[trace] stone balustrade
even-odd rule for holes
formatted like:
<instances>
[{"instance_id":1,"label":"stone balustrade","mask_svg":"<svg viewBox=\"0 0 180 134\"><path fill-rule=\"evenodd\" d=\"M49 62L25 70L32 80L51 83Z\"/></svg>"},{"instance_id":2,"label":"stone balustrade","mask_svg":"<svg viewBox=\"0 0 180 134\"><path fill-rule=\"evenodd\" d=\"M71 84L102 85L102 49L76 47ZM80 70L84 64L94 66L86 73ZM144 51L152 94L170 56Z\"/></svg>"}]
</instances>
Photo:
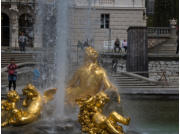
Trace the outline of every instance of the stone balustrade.
<instances>
[{"instance_id":1,"label":"stone balustrade","mask_svg":"<svg viewBox=\"0 0 180 134\"><path fill-rule=\"evenodd\" d=\"M168 27L148 27L147 32L148 30L148 37L169 37L170 35L170 28Z\"/></svg>"}]
</instances>

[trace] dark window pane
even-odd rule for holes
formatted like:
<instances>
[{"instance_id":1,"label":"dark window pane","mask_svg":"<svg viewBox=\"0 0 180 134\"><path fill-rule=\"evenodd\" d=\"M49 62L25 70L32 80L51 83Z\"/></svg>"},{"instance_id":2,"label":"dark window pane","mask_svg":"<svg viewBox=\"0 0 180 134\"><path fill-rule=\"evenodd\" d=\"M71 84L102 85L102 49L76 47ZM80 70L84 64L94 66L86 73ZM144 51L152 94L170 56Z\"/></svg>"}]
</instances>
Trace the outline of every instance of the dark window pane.
<instances>
[{"instance_id":1,"label":"dark window pane","mask_svg":"<svg viewBox=\"0 0 180 134\"><path fill-rule=\"evenodd\" d=\"M109 24L106 24L106 28L109 28Z\"/></svg>"},{"instance_id":2,"label":"dark window pane","mask_svg":"<svg viewBox=\"0 0 180 134\"><path fill-rule=\"evenodd\" d=\"M104 25L101 25L101 28L104 28Z\"/></svg>"}]
</instances>

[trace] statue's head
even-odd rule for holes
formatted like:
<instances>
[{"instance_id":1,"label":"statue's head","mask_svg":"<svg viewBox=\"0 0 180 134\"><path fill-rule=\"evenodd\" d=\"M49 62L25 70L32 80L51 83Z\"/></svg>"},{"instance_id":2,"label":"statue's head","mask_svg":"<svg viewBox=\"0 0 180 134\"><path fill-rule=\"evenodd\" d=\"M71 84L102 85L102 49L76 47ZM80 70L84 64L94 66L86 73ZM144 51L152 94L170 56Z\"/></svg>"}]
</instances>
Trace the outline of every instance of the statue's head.
<instances>
[{"instance_id":1,"label":"statue's head","mask_svg":"<svg viewBox=\"0 0 180 134\"><path fill-rule=\"evenodd\" d=\"M20 97L16 91L14 90L10 90L12 91L9 91L7 95L7 99L12 102L16 102L19 101Z\"/></svg>"},{"instance_id":2,"label":"statue's head","mask_svg":"<svg viewBox=\"0 0 180 134\"><path fill-rule=\"evenodd\" d=\"M85 49L85 53L87 57L88 58L93 60L97 60L98 56L98 52L93 48L90 46Z\"/></svg>"},{"instance_id":3,"label":"statue's head","mask_svg":"<svg viewBox=\"0 0 180 134\"><path fill-rule=\"evenodd\" d=\"M38 92L34 85L30 84L29 84L21 91L23 91L23 95L25 95L30 98L32 98L38 96Z\"/></svg>"}]
</instances>

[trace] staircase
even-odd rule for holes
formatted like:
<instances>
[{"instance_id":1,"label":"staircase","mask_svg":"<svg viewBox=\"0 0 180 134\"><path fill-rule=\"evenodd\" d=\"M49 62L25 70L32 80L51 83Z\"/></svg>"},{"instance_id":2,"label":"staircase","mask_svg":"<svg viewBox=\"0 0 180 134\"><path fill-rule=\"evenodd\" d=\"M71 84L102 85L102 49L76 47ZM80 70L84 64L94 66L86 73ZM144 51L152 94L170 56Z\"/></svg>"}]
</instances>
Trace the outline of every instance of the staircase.
<instances>
[{"instance_id":1,"label":"staircase","mask_svg":"<svg viewBox=\"0 0 180 134\"><path fill-rule=\"evenodd\" d=\"M112 74L110 77L111 81L115 82L113 83L119 88L117 89L133 88L144 89L149 88L153 89L154 88L178 88L178 87L177 83L175 86L175 84L169 85L171 84L167 85L163 85L165 84L162 82L151 82L151 80L147 80L147 78L143 79L141 79L137 77L125 75L125 73L115 73L117 74Z\"/></svg>"},{"instance_id":2,"label":"staircase","mask_svg":"<svg viewBox=\"0 0 180 134\"><path fill-rule=\"evenodd\" d=\"M7 53L1 53L1 67L6 67L9 63L10 65L10 59L13 58L15 59L15 63L31 62L35 61L34 60L33 55L35 54L29 53L9 53L5 52Z\"/></svg>"},{"instance_id":3,"label":"staircase","mask_svg":"<svg viewBox=\"0 0 180 134\"><path fill-rule=\"evenodd\" d=\"M111 78L112 80L113 82L114 80L115 85L120 88L140 88L153 87L157 87L158 85L145 80L142 80L137 78L122 74L123 73L115 73L117 74L112 74Z\"/></svg>"},{"instance_id":4,"label":"staircase","mask_svg":"<svg viewBox=\"0 0 180 134\"><path fill-rule=\"evenodd\" d=\"M153 54L158 55L166 55L169 56L167 55L173 56L171 55L176 55L176 50L177 44L176 39L168 39L166 42L151 49L149 49L149 54L155 55Z\"/></svg>"}]
</instances>

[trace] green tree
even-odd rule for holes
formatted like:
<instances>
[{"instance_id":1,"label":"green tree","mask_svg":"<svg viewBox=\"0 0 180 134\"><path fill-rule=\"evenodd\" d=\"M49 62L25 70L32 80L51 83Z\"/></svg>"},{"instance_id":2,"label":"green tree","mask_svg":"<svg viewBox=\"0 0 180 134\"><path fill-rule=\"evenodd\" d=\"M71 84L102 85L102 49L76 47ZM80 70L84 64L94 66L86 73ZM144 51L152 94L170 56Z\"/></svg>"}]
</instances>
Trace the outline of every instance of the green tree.
<instances>
[{"instance_id":1,"label":"green tree","mask_svg":"<svg viewBox=\"0 0 180 134\"><path fill-rule=\"evenodd\" d=\"M156 27L165 27L169 26L169 21L171 13L171 0L155 0L155 4L154 7L155 5L154 12L153 21L153 25Z\"/></svg>"}]
</instances>

